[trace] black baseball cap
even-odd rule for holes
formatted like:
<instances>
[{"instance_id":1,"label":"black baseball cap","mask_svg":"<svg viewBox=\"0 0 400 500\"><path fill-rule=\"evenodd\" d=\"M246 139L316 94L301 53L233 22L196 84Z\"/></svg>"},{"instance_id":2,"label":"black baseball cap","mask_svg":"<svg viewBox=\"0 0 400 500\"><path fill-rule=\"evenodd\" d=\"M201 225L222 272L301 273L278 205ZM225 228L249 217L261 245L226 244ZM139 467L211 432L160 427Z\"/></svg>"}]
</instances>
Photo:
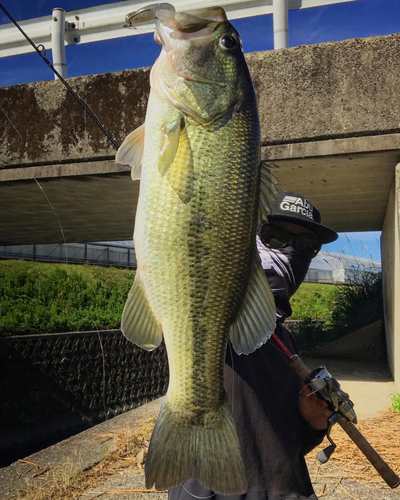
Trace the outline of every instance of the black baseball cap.
<instances>
[{"instance_id":1,"label":"black baseball cap","mask_svg":"<svg viewBox=\"0 0 400 500\"><path fill-rule=\"evenodd\" d=\"M287 222L300 225L313 232L321 243L321 244L333 242L338 238L338 234L333 230L321 224L321 216L319 210L303 196L297 192L278 190L274 201L270 202L271 213L268 217L268 221Z\"/></svg>"}]
</instances>

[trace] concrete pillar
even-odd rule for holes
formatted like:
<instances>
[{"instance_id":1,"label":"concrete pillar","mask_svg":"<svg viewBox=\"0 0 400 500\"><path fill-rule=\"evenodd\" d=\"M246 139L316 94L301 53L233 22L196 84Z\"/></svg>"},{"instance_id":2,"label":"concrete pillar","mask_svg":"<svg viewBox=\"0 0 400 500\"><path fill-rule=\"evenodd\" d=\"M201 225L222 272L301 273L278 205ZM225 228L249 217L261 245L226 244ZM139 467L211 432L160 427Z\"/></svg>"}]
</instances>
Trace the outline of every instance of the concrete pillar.
<instances>
[{"instance_id":1,"label":"concrete pillar","mask_svg":"<svg viewBox=\"0 0 400 500\"><path fill-rule=\"evenodd\" d=\"M394 380L398 390L400 391L400 232L399 227L400 219L399 215L400 191L400 164L397 164L396 169L390 194L383 226L381 241L383 282L384 294L384 314L388 359L388 363L394 377Z\"/></svg>"}]
</instances>

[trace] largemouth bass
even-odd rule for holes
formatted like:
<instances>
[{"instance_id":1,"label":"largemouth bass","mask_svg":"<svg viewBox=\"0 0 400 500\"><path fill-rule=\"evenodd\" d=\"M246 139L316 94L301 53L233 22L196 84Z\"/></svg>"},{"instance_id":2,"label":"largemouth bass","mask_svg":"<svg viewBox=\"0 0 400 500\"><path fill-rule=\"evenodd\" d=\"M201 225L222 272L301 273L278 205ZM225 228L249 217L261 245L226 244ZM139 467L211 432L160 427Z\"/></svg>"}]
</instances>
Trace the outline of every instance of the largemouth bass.
<instances>
[{"instance_id":1,"label":"largemouth bass","mask_svg":"<svg viewBox=\"0 0 400 500\"><path fill-rule=\"evenodd\" d=\"M149 350L156 348L164 336L170 371L169 388L153 432L145 466L146 486L166 489L180 485L194 476L205 486L220 494L242 494L248 489L235 426L229 409L223 383L224 359L229 336L236 352L248 354L266 342L275 328L275 306L273 297L258 259L256 247L256 227L268 215L268 201L273 198L275 191L273 178L260 163L260 132L255 94L238 33L229 22L222 8L199 10L191 14L179 13L169 4L157 4L141 9L126 18L131 25L154 19L156 23L155 39L163 48L151 71L151 87L145 123L127 137L117 153L116 162L132 165L132 178L141 182L134 233L134 243L137 259L136 277L124 309L121 328L125 336L137 345Z\"/></svg>"}]
</instances>

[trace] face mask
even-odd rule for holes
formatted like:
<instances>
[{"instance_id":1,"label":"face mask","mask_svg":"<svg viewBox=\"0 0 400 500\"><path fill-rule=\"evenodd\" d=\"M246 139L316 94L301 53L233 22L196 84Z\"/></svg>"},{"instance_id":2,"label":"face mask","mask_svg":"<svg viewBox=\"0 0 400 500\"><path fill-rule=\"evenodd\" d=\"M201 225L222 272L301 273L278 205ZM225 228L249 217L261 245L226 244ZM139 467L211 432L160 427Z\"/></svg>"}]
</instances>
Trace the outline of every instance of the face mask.
<instances>
[{"instance_id":1,"label":"face mask","mask_svg":"<svg viewBox=\"0 0 400 500\"><path fill-rule=\"evenodd\" d=\"M297 253L293 247L288 246L278 249L274 249L264 246L257 237L257 247L260 255L262 266L267 277L276 303L278 319L284 320L292 314L292 310L289 301L290 297L295 293L304 279L311 263L311 259L304 257Z\"/></svg>"}]
</instances>

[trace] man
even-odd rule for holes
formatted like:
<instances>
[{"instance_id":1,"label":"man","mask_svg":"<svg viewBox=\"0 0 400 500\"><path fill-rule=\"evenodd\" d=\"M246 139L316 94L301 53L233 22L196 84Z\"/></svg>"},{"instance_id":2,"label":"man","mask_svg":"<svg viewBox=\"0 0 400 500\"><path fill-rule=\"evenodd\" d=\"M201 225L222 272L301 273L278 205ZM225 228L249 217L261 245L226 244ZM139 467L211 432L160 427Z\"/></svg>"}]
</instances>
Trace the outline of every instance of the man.
<instances>
[{"instance_id":1,"label":"man","mask_svg":"<svg viewBox=\"0 0 400 500\"><path fill-rule=\"evenodd\" d=\"M298 377L289 366L286 355L271 340L250 355L237 355L229 344L227 350L225 372L225 386L237 429L248 482L248 491L245 495L223 496L206 489L193 478L181 486L170 490L169 500L213 499L280 500L284 499L299 500L316 500L306 465L304 455L320 443L325 435L330 413L324 403L306 387L303 387ZM298 193L279 190L275 201L271 205L271 214L268 219L268 223L261 226L257 240L257 246L263 267L275 298L277 321L276 334L292 352L296 351L293 339L282 323L293 313L289 301L304 279L312 259L318 254L322 244L334 241L339 237L336 232L321 224L320 212L311 203Z\"/></svg>"}]
</instances>

